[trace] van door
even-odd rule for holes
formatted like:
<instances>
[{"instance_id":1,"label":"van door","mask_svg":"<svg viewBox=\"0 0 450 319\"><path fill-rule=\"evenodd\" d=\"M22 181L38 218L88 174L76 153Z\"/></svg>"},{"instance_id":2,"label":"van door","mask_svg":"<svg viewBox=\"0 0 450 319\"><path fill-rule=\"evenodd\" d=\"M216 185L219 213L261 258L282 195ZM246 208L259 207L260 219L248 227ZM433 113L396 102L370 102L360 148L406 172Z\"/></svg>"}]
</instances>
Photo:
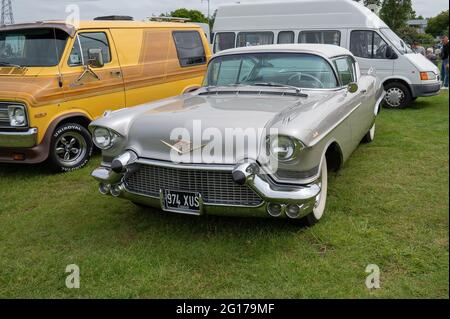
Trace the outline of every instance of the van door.
<instances>
[{"instance_id":1,"label":"van door","mask_svg":"<svg viewBox=\"0 0 450 319\"><path fill-rule=\"evenodd\" d=\"M375 31L371 30L352 30L350 36L350 51L356 56L359 63L362 75L367 73L371 67L375 68L377 76L382 80L388 77L392 76L394 68L394 60L386 58L386 54L388 46L387 42Z\"/></svg>"},{"instance_id":2,"label":"van door","mask_svg":"<svg viewBox=\"0 0 450 319\"><path fill-rule=\"evenodd\" d=\"M81 109L90 114L92 118L96 118L102 115L105 110L115 110L125 107L125 95L121 69L113 43L111 36L108 30L88 30L80 31L73 40L72 46L66 62L62 65L63 85L66 97L65 108L74 109ZM104 66L100 67L89 67L89 49L101 49Z\"/></svg>"}]
</instances>

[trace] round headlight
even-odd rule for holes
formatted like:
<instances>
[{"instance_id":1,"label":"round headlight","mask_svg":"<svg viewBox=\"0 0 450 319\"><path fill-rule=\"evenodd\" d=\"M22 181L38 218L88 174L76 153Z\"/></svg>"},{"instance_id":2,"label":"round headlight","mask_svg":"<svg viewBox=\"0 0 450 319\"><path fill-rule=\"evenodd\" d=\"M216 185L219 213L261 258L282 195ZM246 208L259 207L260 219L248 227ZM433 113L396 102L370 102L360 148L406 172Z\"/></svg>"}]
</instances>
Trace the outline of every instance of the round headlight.
<instances>
[{"instance_id":1,"label":"round headlight","mask_svg":"<svg viewBox=\"0 0 450 319\"><path fill-rule=\"evenodd\" d=\"M15 105L10 105L8 108L9 117L11 126L16 127L26 126L27 122L27 120L25 110L23 106Z\"/></svg>"},{"instance_id":2,"label":"round headlight","mask_svg":"<svg viewBox=\"0 0 450 319\"><path fill-rule=\"evenodd\" d=\"M283 136L279 136L277 137L273 137L270 142L270 151L273 156L279 160L283 161L291 159L293 157L295 150L295 145L293 141L288 137Z\"/></svg>"},{"instance_id":3,"label":"round headlight","mask_svg":"<svg viewBox=\"0 0 450 319\"><path fill-rule=\"evenodd\" d=\"M113 144L115 137L114 133L110 132L108 129L100 127L99 127L94 130L93 135L93 140L95 145L101 149L106 149L110 148Z\"/></svg>"}]
</instances>

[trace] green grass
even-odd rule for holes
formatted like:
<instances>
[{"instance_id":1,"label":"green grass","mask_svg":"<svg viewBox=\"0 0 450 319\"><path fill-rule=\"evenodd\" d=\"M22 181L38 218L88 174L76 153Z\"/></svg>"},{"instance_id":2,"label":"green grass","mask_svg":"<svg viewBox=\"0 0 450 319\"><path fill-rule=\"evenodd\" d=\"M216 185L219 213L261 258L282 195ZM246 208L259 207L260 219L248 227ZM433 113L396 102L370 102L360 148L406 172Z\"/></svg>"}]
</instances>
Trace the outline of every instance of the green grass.
<instances>
[{"instance_id":1,"label":"green grass","mask_svg":"<svg viewBox=\"0 0 450 319\"><path fill-rule=\"evenodd\" d=\"M254 297L297 298L327 297L346 298L449 298L449 214L448 189L449 166L448 93L436 97L417 100L412 108L397 111L383 110L378 120L376 141L369 145L361 145L339 173L331 175L326 217L313 228L301 228L284 220L181 216L137 208L133 204L97 194L97 183L88 175L99 162L98 156L83 170L63 175L50 174L43 166L22 166L0 165L0 297L12 298L21 297L41 298L56 297L195 298L199 297L228 298ZM65 288L65 266L74 263L81 268L81 289ZM381 271L381 289L369 291L365 286L367 264L377 264Z\"/></svg>"}]
</instances>

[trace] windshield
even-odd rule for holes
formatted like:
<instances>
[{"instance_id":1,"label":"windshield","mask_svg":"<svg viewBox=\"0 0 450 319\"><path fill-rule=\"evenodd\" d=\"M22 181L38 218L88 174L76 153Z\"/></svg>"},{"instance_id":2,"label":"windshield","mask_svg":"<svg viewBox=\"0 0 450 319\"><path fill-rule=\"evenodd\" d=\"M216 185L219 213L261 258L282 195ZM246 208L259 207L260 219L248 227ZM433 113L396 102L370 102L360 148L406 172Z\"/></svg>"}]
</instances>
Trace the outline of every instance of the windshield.
<instances>
[{"instance_id":1,"label":"windshield","mask_svg":"<svg viewBox=\"0 0 450 319\"><path fill-rule=\"evenodd\" d=\"M65 47L67 41L68 35L61 30L51 29L26 29L24 30L13 30L0 32L0 66L10 65L15 66L39 67L50 66L54 66L58 64Z\"/></svg>"},{"instance_id":2,"label":"windshield","mask_svg":"<svg viewBox=\"0 0 450 319\"><path fill-rule=\"evenodd\" d=\"M382 29L381 30L382 34L387 37L387 38L391 43L391 44L395 46L397 50L398 50L402 53L414 53L397 34L390 29L386 28Z\"/></svg>"},{"instance_id":3,"label":"windshield","mask_svg":"<svg viewBox=\"0 0 450 319\"><path fill-rule=\"evenodd\" d=\"M223 56L213 59L209 65L205 85L213 86L276 84L303 88L334 88L338 87L338 82L331 66L325 59L319 56L309 54L289 53L253 53L251 54L243 54Z\"/></svg>"}]
</instances>

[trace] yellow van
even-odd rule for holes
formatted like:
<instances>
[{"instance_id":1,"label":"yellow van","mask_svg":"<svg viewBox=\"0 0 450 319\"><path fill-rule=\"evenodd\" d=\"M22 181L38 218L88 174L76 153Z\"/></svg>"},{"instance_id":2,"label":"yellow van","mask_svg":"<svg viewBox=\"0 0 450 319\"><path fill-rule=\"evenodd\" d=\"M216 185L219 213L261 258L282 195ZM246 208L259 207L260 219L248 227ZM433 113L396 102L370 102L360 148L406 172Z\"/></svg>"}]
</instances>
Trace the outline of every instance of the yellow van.
<instances>
[{"instance_id":1,"label":"yellow van","mask_svg":"<svg viewBox=\"0 0 450 319\"><path fill-rule=\"evenodd\" d=\"M61 22L41 22L0 27L0 163L39 163L48 160L57 170L68 171L82 167L89 161L93 147L90 134L87 129L88 124L106 111L128 107L192 91L201 86L208 61L211 55L208 42L201 27L195 24L162 22L103 21L83 21L77 27Z\"/></svg>"}]
</instances>

